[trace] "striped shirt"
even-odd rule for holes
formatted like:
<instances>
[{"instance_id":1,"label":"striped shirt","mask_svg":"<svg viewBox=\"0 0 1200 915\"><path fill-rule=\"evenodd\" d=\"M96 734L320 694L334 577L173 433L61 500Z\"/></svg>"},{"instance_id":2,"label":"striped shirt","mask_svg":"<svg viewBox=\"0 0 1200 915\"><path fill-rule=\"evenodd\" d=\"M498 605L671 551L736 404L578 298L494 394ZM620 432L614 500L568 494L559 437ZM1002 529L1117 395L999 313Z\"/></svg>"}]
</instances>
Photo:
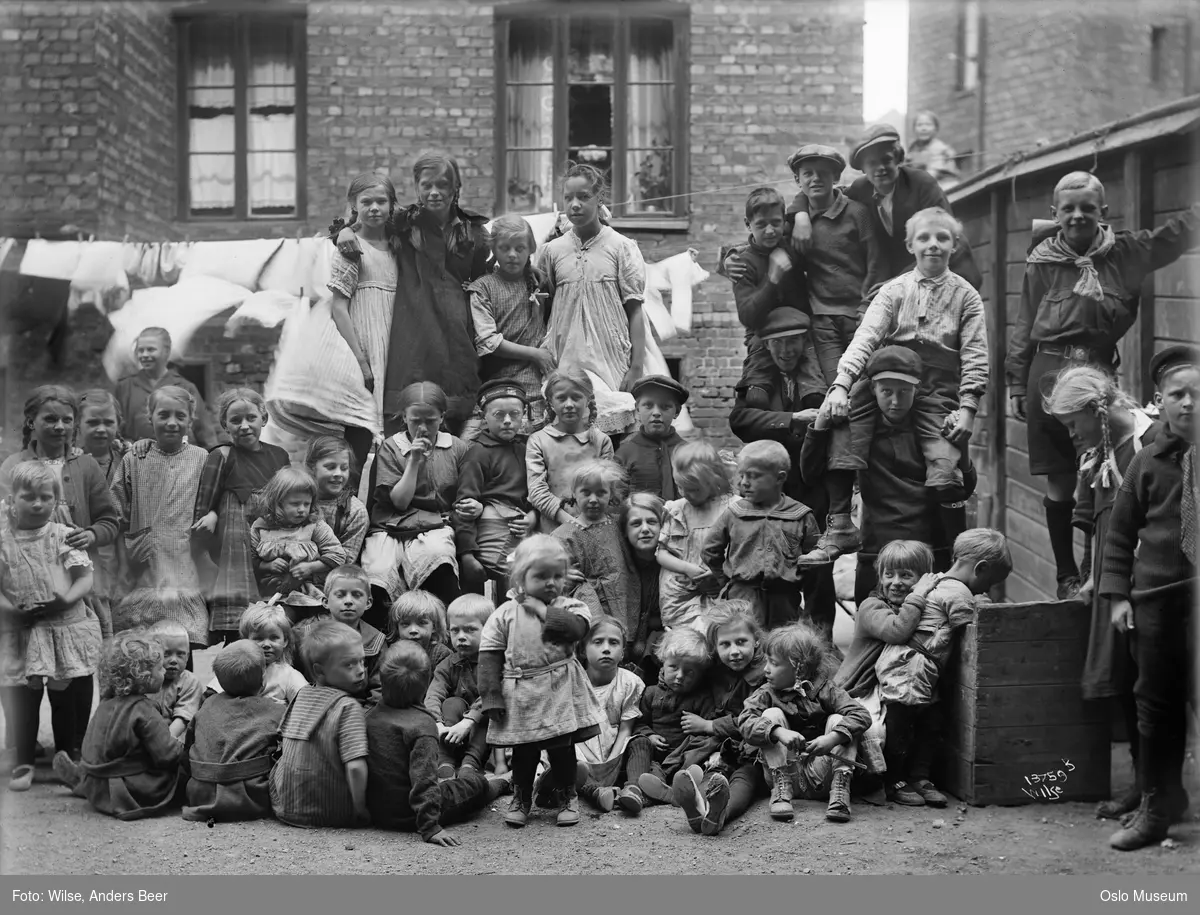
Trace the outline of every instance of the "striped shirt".
<instances>
[{"instance_id":1,"label":"striped shirt","mask_svg":"<svg viewBox=\"0 0 1200 915\"><path fill-rule=\"evenodd\" d=\"M277 819L290 825L306 827L324 826L345 827L355 825L355 811L345 771L346 764L368 756L365 715L361 706L345 692L330 687L311 686L301 689L288 709L281 726L282 754L270 775L271 802Z\"/></svg>"},{"instance_id":2,"label":"striped shirt","mask_svg":"<svg viewBox=\"0 0 1200 915\"><path fill-rule=\"evenodd\" d=\"M860 377L870 356L881 346L897 344L941 351L958 367L960 379L959 394L960 406L978 411L980 398L986 391L989 374L986 317L981 297L966 280L948 270L937 277L925 277L916 269L885 283L870 305L854 338L839 362L836 383L847 389Z\"/></svg>"},{"instance_id":3,"label":"striped shirt","mask_svg":"<svg viewBox=\"0 0 1200 915\"><path fill-rule=\"evenodd\" d=\"M530 398L541 398L541 377L534 363L494 355L502 342L535 348L541 347L546 335L543 307L524 277L515 281L507 279L494 272L477 280L469 286L475 348L481 359L482 376L487 380L510 379L521 386Z\"/></svg>"}]
</instances>

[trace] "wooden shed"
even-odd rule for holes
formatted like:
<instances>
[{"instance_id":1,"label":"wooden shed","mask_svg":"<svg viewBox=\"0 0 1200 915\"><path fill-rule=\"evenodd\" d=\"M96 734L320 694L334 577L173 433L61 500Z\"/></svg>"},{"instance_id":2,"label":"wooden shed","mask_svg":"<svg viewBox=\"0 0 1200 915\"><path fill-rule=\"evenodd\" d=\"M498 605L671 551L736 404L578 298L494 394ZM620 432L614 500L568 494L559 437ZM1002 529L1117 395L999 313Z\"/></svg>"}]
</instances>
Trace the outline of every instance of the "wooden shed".
<instances>
[{"instance_id":1,"label":"wooden shed","mask_svg":"<svg viewBox=\"0 0 1200 915\"><path fill-rule=\"evenodd\" d=\"M1020 300L1025 260L1035 218L1050 218L1052 188L1061 176L1072 170L1091 170L1106 184L1110 223L1117 229L1151 229L1186 209L1200 197L1200 95L1195 95L1120 121L1107 124L977 173L948 194L956 215L963 222L984 277L983 296L988 308L992 380L971 449L979 471L977 523L1004 531L1010 539L1015 569L1006 584L1005 599L1016 602L1040 601L1055 596L1055 573L1043 511L1044 480L1028 473L1026 425L1010 416L1004 364ZM1177 342L1200 342L1200 252L1194 251L1151 277L1143 287L1138 321L1120 344L1122 385L1145 403L1153 393L1146 369L1154 352Z\"/></svg>"}]
</instances>

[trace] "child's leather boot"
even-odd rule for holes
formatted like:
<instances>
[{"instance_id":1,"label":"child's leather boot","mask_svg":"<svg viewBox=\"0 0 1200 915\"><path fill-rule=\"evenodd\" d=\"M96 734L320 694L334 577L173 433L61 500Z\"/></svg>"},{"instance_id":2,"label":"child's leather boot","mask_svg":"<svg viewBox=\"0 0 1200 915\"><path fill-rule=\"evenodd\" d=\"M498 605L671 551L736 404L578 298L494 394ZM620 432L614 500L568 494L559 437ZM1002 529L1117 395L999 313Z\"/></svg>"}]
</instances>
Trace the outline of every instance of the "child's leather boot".
<instances>
[{"instance_id":1,"label":"child's leather boot","mask_svg":"<svg viewBox=\"0 0 1200 915\"><path fill-rule=\"evenodd\" d=\"M773 780L773 785L770 803L770 816L774 819L782 821L790 821L794 818L793 797L792 770L789 765L770 769Z\"/></svg>"},{"instance_id":2,"label":"child's leather boot","mask_svg":"<svg viewBox=\"0 0 1200 915\"><path fill-rule=\"evenodd\" d=\"M515 828L521 828L526 825L531 809L531 799L526 793L524 789L513 784L513 799L504 818L506 825Z\"/></svg>"},{"instance_id":3,"label":"child's leather boot","mask_svg":"<svg viewBox=\"0 0 1200 915\"><path fill-rule=\"evenodd\" d=\"M840 555L857 552L861 547L861 535L848 512L828 515L826 528L814 549L800 557L798 565L802 567L822 566L834 562Z\"/></svg>"},{"instance_id":4,"label":"child's leather boot","mask_svg":"<svg viewBox=\"0 0 1200 915\"><path fill-rule=\"evenodd\" d=\"M559 796L561 803L556 819L556 826L576 826L580 821L578 794L578 788L573 784L568 787L560 790Z\"/></svg>"},{"instance_id":5,"label":"child's leather boot","mask_svg":"<svg viewBox=\"0 0 1200 915\"><path fill-rule=\"evenodd\" d=\"M851 819L850 794L851 771L843 769L839 769L834 772L830 789L830 797L826 813L827 820L834 822L847 822Z\"/></svg>"}]
</instances>

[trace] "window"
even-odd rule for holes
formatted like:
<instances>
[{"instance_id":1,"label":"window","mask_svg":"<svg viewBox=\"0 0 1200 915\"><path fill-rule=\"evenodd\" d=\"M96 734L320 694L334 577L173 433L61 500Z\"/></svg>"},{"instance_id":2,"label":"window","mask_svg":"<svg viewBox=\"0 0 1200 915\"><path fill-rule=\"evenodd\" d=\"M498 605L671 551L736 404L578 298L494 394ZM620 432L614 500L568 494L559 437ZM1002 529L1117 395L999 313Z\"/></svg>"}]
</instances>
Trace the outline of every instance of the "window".
<instances>
[{"instance_id":1,"label":"window","mask_svg":"<svg viewBox=\"0 0 1200 915\"><path fill-rule=\"evenodd\" d=\"M496 212L535 213L552 209L557 198L556 187L568 160L592 164L607 172L611 183L614 218L645 221L686 216L687 55L688 11L684 4L627 2L599 5L566 2L501 8L497 12L497 97Z\"/></svg>"},{"instance_id":2,"label":"window","mask_svg":"<svg viewBox=\"0 0 1200 915\"><path fill-rule=\"evenodd\" d=\"M980 5L978 0L960 0L958 34L956 59L957 65L956 88L961 91L971 91L977 88L979 80L979 64L981 24Z\"/></svg>"},{"instance_id":3,"label":"window","mask_svg":"<svg viewBox=\"0 0 1200 915\"><path fill-rule=\"evenodd\" d=\"M1157 86L1162 85L1164 77L1164 51L1167 34L1167 28L1159 26L1155 26L1150 29L1150 52L1149 59L1151 84Z\"/></svg>"},{"instance_id":4,"label":"window","mask_svg":"<svg viewBox=\"0 0 1200 915\"><path fill-rule=\"evenodd\" d=\"M179 203L181 219L303 218L304 211L305 18L299 13L244 14L204 12L178 18Z\"/></svg>"}]
</instances>

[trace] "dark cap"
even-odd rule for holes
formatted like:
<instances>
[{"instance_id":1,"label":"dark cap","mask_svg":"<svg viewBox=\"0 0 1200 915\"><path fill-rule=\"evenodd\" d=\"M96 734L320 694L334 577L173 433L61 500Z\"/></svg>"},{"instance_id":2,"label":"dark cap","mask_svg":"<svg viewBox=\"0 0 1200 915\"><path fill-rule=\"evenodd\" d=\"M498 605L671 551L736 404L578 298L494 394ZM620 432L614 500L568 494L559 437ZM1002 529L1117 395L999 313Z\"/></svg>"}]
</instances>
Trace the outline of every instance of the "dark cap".
<instances>
[{"instance_id":1,"label":"dark cap","mask_svg":"<svg viewBox=\"0 0 1200 915\"><path fill-rule=\"evenodd\" d=\"M481 406L485 406L492 401L503 398L517 398L524 404L528 404L528 396L522 387L510 381L497 379L485 383L479 388L478 401Z\"/></svg>"},{"instance_id":2,"label":"dark cap","mask_svg":"<svg viewBox=\"0 0 1200 915\"><path fill-rule=\"evenodd\" d=\"M877 124L868 126L852 149L849 161L850 165L856 169L861 169L860 156L869 147L882 144L900 145L900 134L895 128L887 124Z\"/></svg>"},{"instance_id":3,"label":"dark cap","mask_svg":"<svg viewBox=\"0 0 1200 915\"><path fill-rule=\"evenodd\" d=\"M635 399L639 398L642 392L651 388L668 391L681 406L688 401L689 393L685 387L671 377L663 375L649 375L638 379L631 388L631 392Z\"/></svg>"},{"instance_id":4,"label":"dark cap","mask_svg":"<svg viewBox=\"0 0 1200 915\"><path fill-rule=\"evenodd\" d=\"M762 341L807 333L810 328L811 321L808 315L795 308L787 307L780 307L770 312L767 319L759 330L757 335Z\"/></svg>"},{"instance_id":5,"label":"dark cap","mask_svg":"<svg viewBox=\"0 0 1200 915\"><path fill-rule=\"evenodd\" d=\"M791 171L796 172L801 162L808 160L821 160L834 169L838 177L845 170L846 162L843 156L833 147L816 144L809 144L801 147L787 159L787 164Z\"/></svg>"},{"instance_id":6,"label":"dark cap","mask_svg":"<svg viewBox=\"0 0 1200 915\"><path fill-rule=\"evenodd\" d=\"M875 351L868 360L865 370L866 377L872 381L889 379L903 381L916 385L920 384L923 368L921 359L914 351L903 346L894 345L883 347Z\"/></svg>"},{"instance_id":7,"label":"dark cap","mask_svg":"<svg viewBox=\"0 0 1200 915\"><path fill-rule=\"evenodd\" d=\"M1168 371L1181 366L1200 366L1200 347L1183 344L1179 344L1167 348L1154 355L1150 363L1149 372L1152 382L1156 387L1160 385L1163 377Z\"/></svg>"}]
</instances>

